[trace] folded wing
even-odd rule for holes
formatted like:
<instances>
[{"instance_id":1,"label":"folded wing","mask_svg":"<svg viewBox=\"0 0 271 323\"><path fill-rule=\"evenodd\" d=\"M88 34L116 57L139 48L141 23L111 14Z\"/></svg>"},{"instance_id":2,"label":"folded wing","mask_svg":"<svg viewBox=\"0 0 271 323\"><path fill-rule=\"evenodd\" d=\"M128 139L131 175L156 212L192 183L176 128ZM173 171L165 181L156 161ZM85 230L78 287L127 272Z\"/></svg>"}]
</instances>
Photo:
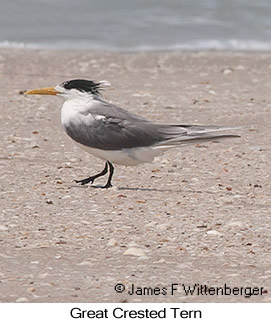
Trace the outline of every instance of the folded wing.
<instances>
[{"instance_id":1,"label":"folded wing","mask_svg":"<svg viewBox=\"0 0 271 323\"><path fill-rule=\"evenodd\" d=\"M102 108L98 105L81 114L79 120L77 118L76 122L71 121L65 128L68 135L80 144L90 147L105 150L120 150L129 148L157 146L161 146L169 148L178 145L184 145L221 138L236 137L236 136L227 132L233 129L219 126L183 125L179 125L157 124L139 116L132 114L125 110L109 103L102 101Z\"/></svg>"}]
</instances>

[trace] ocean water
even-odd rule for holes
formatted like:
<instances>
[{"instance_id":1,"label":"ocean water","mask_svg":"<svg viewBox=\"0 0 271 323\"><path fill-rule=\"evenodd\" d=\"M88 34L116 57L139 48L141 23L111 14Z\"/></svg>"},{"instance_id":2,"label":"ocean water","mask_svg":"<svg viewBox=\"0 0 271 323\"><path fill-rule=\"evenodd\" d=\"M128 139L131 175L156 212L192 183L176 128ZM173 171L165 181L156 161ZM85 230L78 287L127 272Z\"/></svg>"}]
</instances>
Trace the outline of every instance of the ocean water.
<instances>
[{"instance_id":1,"label":"ocean water","mask_svg":"<svg viewBox=\"0 0 271 323\"><path fill-rule=\"evenodd\" d=\"M191 50L208 49L229 50L271 50L271 0L0 0L0 47L63 48L126 51L151 50L172 50L176 49Z\"/></svg>"}]
</instances>

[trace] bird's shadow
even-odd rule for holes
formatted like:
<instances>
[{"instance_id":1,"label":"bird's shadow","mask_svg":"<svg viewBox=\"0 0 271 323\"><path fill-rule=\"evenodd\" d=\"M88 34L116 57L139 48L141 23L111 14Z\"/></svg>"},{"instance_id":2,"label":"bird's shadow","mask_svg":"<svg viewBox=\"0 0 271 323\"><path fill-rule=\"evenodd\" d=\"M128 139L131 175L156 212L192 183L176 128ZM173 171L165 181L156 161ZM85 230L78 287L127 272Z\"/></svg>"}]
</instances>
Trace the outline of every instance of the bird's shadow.
<instances>
[{"instance_id":1,"label":"bird's shadow","mask_svg":"<svg viewBox=\"0 0 271 323\"><path fill-rule=\"evenodd\" d=\"M162 188L160 189L154 188L134 187L114 187L119 191L132 191L151 192L156 192L179 193L186 194L190 193L195 194L195 193L200 194L213 194L217 193L212 191L192 190L177 189L171 188ZM103 191L107 191L107 189L104 189L102 185L71 185L72 188L83 188L102 189Z\"/></svg>"},{"instance_id":2,"label":"bird's shadow","mask_svg":"<svg viewBox=\"0 0 271 323\"><path fill-rule=\"evenodd\" d=\"M134 191L153 192L158 192L177 193L183 193L181 194L189 193L208 194L214 194L216 193L211 191L193 190L186 190L182 189L166 188L162 189L152 188L132 187L119 187L116 189L123 191Z\"/></svg>"}]
</instances>

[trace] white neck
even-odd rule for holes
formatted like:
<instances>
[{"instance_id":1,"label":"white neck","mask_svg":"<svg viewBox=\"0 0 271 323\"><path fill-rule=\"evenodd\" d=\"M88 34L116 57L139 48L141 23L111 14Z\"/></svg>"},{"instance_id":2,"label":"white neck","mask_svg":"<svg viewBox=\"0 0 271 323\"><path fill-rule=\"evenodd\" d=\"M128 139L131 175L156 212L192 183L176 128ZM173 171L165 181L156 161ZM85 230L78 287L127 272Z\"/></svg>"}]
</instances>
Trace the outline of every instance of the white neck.
<instances>
[{"instance_id":1,"label":"white neck","mask_svg":"<svg viewBox=\"0 0 271 323\"><path fill-rule=\"evenodd\" d=\"M65 100L61 110L61 122L64 127L69 125L72 120L73 124L74 122L78 122L83 118L87 118L85 117L89 114L88 111L89 109L98 103L98 101L94 99L98 97L89 94L83 93L81 93L77 91L76 95L61 95Z\"/></svg>"}]
</instances>

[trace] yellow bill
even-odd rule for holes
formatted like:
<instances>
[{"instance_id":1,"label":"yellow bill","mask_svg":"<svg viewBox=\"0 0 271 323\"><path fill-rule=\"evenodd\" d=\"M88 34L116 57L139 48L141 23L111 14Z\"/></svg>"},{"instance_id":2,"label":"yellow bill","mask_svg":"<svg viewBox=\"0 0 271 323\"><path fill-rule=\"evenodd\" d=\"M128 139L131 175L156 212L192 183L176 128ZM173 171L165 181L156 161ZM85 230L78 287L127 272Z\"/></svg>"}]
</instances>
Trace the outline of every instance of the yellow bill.
<instances>
[{"instance_id":1,"label":"yellow bill","mask_svg":"<svg viewBox=\"0 0 271 323\"><path fill-rule=\"evenodd\" d=\"M28 95L56 95L60 93L61 93L61 92L54 90L56 89L52 87L48 87L48 88L35 89L27 91L23 94Z\"/></svg>"}]
</instances>

